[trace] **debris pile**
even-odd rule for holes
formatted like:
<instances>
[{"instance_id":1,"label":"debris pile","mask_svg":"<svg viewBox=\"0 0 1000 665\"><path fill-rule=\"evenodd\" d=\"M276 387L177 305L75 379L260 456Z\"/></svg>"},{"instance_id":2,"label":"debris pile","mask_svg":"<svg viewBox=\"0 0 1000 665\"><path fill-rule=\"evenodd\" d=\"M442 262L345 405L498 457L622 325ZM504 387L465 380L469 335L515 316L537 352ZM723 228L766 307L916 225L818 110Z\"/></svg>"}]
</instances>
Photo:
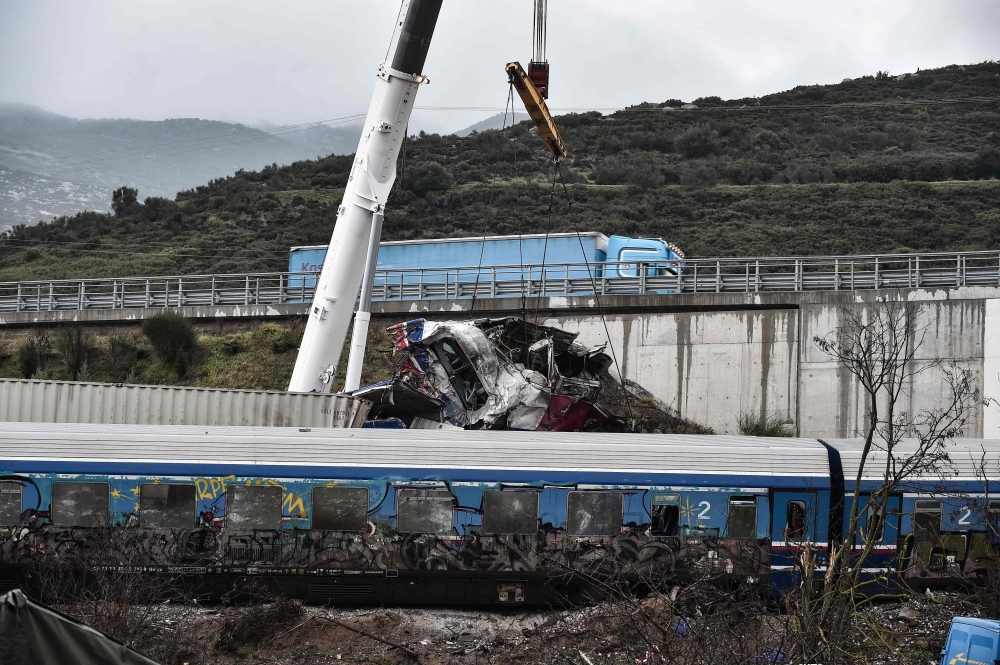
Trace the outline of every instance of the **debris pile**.
<instances>
[{"instance_id":1,"label":"debris pile","mask_svg":"<svg viewBox=\"0 0 1000 665\"><path fill-rule=\"evenodd\" d=\"M467 322L456 321L436 322L417 319L389 327L395 350L408 355L392 381L362 389L355 394L374 400L374 418L392 418L413 429L450 426L471 429L505 429L558 431L626 431L626 422L603 409L596 403L612 360L602 346L590 348L578 342L577 335L557 328L530 323L516 316ZM420 405L423 415L401 412L404 401L412 413L412 391L439 402L441 418L427 418L429 402ZM388 392L408 396L402 399L383 397Z\"/></svg>"}]
</instances>

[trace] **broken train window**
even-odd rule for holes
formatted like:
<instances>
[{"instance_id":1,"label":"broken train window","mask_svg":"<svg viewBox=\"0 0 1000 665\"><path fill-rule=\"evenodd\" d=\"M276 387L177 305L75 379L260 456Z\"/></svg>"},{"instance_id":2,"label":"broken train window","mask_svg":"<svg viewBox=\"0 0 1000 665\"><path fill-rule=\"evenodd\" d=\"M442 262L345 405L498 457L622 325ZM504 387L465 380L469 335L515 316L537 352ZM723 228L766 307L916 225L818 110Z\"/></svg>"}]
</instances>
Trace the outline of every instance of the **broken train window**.
<instances>
[{"instance_id":1,"label":"broken train window","mask_svg":"<svg viewBox=\"0 0 1000 665\"><path fill-rule=\"evenodd\" d=\"M231 485L226 488L226 525L228 529L243 530L281 530L283 489L280 485L259 485L251 486Z\"/></svg>"},{"instance_id":2,"label":"broken train window","mask_svg":"<svg viewBox=\"0 0 1000 665\"><path fill-rule=\"evenodd\" d=\"M539 492L532 490L484 491L483 498L482 533L501 535L535 535L538 530L538 516Z\"/></svg>"},{"instance_id":3,"label":"broken train window","mask_svg":"<svg viewBox=\"0 0 1000 665\"><path fill-rule=\"evenodd\" d=\"M196 489L194 484L141 484L140 489L140 521L143 526L153 528L188 528L195 525L196 517Z\"/></svg>"},{"instance_id":4,"label":"broken train window","mask_svg":"<svg viewBox=\"0 0 1000 665\"><path fill-rule=\"evenodd\" d=\"M463 403L467 411L476 411L484 406L488 398L488 394L473 366L454 338L446 338L435 343L433 347L438 359Z\"/></svg>"},{"instance_id":5,"label":"broken train window","mask_svg":"<svg viewBox=\"0 0 1000 665\"><path fill-rule=\"evenodd\" d=\"M397 504L397 531L404 533L450 534L453 532L455 499L449 490L430 489L401 489L398 494Z\"/></svg>"},{"instance_id":6,"label":"broken train window","mask_svg":"<svg viewBox=\"0 0 1000 665\"><path fill-rule=\"evenodd\" d=\"M367 531L369 497L368 488L346 487L315 487L313 491L313 506L312 529L339 531Z\"/></svg>"},{"instance_id":7,"label":"broken train window","mask_svg":"<svg viewBox=\"0 0 1000 665\"><path fill-rule=\"evenodd\" d=\"M680 495L675 493L654 493L651 498L651 520L650 533L654 536L674 536L678 535Z\"/></svg>"},{"instance_id":8,"label":"broken train window","mask_svg":"<svg viewBox=\"0 0 1000 665\"><path fill-rule=\"evenodd\" d=\"M790 500L786 506L786 520L785 539L788 541L805 539L807 514L805 502L800 500Z\"/></svg>"},{"instance_id":9,"label":"broken train window","mask_svg":"<svg viewBox=\"0 0 1000 665\"><path fill-rule=\"evenodd\" d=\"M82 527L96 526L110 519L110 487L108 483L98 482L54 482L52 486L51 517L52 523L57 526Z\"/></svg>"},{"instance_id":10,"label":"broken train window","mask_svg":"<svg viewBox=\"0 0 1000 665\"><path fill-rule=\"evenodd\" d=\"M757 508L755 496L731 496L729 500L729 508L727 524L727 537L737 539L751 539L756 537Z\"/></svg>"},{"instance_id":11,"label":"broken train window","mask_svg":"<svg viewBox=\"0 0 1000 665\"><path fill-rule=\"evenodd\" d=\"M940 534L943 514L942 502L935 500L917 500L914 505L913 530L916 540L920 541L935 542Z\"/></svg>"},{"instance_id":12,"label":"broken train window","mask_svg":"<svg viewBox=\"0 0 1000 665\"><path fill-rule=\"evenodd\" d=\"M623 516L623 493L615 491L570 491L567 498L567 530L570 535L579 536L620 536Z\"/></svg>"},{"instance_id":13,"label":"broken train window","mask_svg":"<svg viewBox=\"0 0 1000 665\"><path fill-rule=\"evenodd\" d=\"M22 489L20 483L16 482L0 482L0 527L9 527L19 524L22 509Z\"/></svg>"}]
</instances>

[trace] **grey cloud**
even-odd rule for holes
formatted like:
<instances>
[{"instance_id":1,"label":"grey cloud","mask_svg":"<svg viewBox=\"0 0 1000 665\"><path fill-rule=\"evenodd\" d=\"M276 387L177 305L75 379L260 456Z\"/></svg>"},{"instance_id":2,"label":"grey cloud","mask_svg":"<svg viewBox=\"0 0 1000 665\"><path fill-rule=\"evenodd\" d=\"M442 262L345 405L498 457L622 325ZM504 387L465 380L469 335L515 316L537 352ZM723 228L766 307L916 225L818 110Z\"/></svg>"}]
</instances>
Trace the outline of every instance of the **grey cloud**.
<instances>
[{"instance_id":1,"label":"grey cloud","mask_svg":"<svg viewBox=\"0 0 1000 665\"><path fill-rule=\"evenodd\" d=\"M53 0L0 0L0 99L33 103L69 116L156 119L191 116L254 123L292 124L364 112L371 93L375 68L385 54L399 3L395 0L300 0L291 4L262 0L142 0L88 0L82 3ZM618 107L639 102L717 94L726 97L760 95L806 83L828 83L884 69L896 72L1000 57L1000 4L994 0L900 0L864 1L718 0L711 2L647 0L550 0L549 55L553 70L553 107ZM507 95L503 63L530 56L531 0L446 0L426 69L433 82L421 92L421 105L502 107ZM457 129L492 113L421 111L414 118L415 127Z\"/></svg>"}]
</instances>

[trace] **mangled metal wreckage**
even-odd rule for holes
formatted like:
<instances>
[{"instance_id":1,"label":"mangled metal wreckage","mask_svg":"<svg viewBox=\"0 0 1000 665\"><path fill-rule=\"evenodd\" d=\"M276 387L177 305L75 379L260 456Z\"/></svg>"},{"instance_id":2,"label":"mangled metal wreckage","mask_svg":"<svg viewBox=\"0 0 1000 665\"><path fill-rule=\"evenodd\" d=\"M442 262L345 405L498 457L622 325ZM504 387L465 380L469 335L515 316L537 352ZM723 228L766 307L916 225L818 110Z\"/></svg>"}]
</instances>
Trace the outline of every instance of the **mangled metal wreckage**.
<instances>
[{"instance_id":1,"label":"mangled metal wreckage","mask_svg":"<svg viewBox=\"0 0 1000 665\"><path fill-rule=\"evenodd\" d=\"M396 353L407 354L393 380L358 390L353 394L373 401L372 417L374 425L419 428L459 427L469 429L500 429L558 431L625 431L625 423L596 404L602 389L602 379L612 362L603 345L591 348L579 342L576 334L552 327L530 323L516 316L467 322L414 320L388 327Z\"/></svg>"}]
</instances>

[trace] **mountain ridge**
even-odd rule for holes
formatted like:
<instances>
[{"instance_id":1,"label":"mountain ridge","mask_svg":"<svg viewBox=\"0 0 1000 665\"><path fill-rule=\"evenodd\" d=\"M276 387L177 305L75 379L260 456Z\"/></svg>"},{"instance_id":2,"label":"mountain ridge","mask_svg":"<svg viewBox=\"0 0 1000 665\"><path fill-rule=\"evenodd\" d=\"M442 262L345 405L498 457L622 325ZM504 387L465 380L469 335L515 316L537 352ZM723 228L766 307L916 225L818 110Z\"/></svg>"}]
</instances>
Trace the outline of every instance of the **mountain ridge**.
<instances>
[{"instance_id":1,"label":"mountain ridge","mask_svg":"<svg viewBox=\"0 0 1000 665\"><path fill-rule=\"evenodd\" d=\"M583 230L667 238L693 256L832 254L1000 249L1000 72L1000 63L945 67L894 78L883 73L825 86L801 86L755 100L696 99L687 109L679 100L641 104L606 115L595 112L568 114L556 118L571 153L560 167L573 205L554 189L551 157L528 122L466 136L421 134L408 138L399 180L388 201L383 236L386 240ZM328 243L353 158L347 155L235 173L180 192L174 200L153 196L116 216L88 212L17 230L0 247L0 279L207 273L285 270L289 246Z\"/></svg>"}]
</instances>

